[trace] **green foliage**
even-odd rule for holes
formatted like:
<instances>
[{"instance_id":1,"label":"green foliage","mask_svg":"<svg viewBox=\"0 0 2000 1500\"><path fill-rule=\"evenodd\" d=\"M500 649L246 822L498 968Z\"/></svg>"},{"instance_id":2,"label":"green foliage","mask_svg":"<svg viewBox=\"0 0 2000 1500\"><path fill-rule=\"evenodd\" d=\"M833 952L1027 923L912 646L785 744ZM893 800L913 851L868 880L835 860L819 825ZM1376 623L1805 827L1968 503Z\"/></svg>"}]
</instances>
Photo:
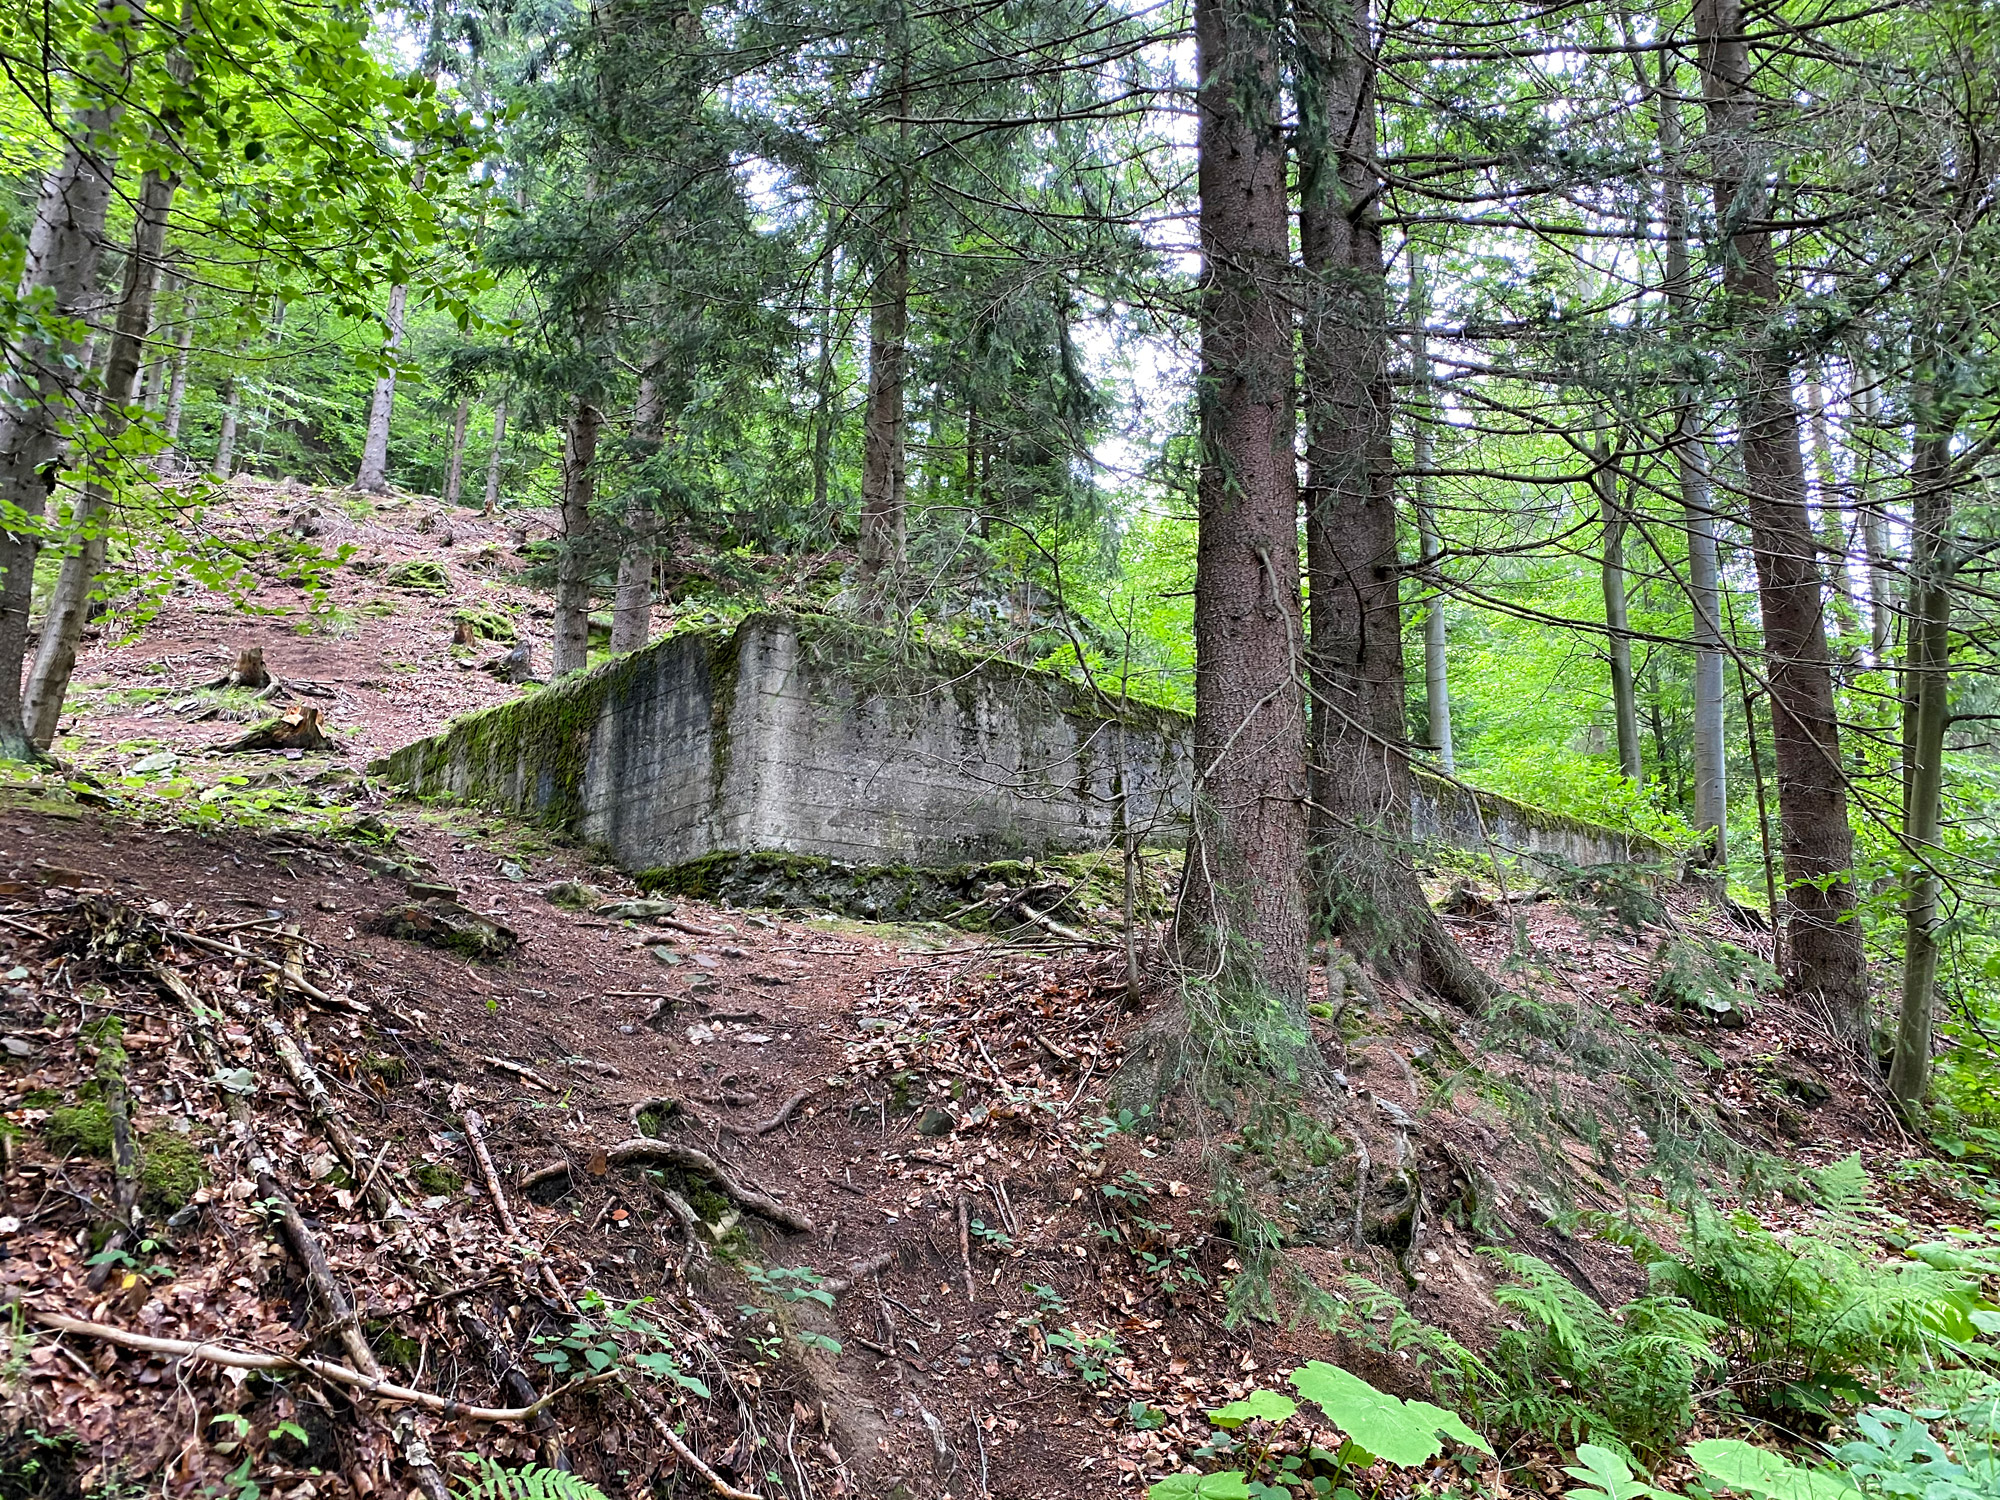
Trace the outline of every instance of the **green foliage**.
<instances>
[{"instance_id":1,"label":"green foliage","mask_svg":"<svg viewBox=\"0 0 2000 1500\"><path fill-rule=\"evenodd\" d=\"M408 592L442 594L448 593L450 586L449 576L441 565L429 559L412 559L392 566L381 576L384 586Z\"/></svg>"},{"instance_id":2,"label":"green foliage","mask_svg":"<svg viewBox=\"0 0 2000 1500\"><path fill-rule=\"evenodd\" d=\"M1579 1482L1578 1486L1567 1491L1564 1500L1674 1500L1673 1492L1657 1488L1634 1476L1623 1455L1593 1444L1586 1443L1578 1446L1575 1453L1576 1463L1562 1471Z\"/></svg>"},{"instance_id":3,"label":"green foliage","mask_svg":"<svg viewBox=\"0 0 2000 1500\"><path fill-rule=\"evenodd\" d=\"M1483 1411L1497 1423L1559 1439L1603 1439L1644 1456L1662 1452L1691 1422L1696 1380L1723 1363L1713 1344L1721 1323L1672 1295L1641 1298L1610 1314L1557 1270L1535 1257L1498 1250L1485 1250L1516 1279L1495 1291L1496 1301L1520 1316L1525 1328L1503 1332L1489 1358L1497 1378Z\"/></svg>"},{"instance_id":4,"label":"green foliage","mask_svg":"<svg viewBox=\"0 0 2000 1500\"><path fill-rule=\"evenodd\" d=\"M1990 1393L1950 1424L1948 1449L1919 1415L1887 1407L1874 1407L1856 1414L1853 1425L1858 1435L1832 1453L1866 1494L1890 1500L1987 1500L2000 1493L2000 1443L1996 1443L1996 1398Z\"/></svg>"},{"instance_id":5,"label":"green foliage","mask_svg":"<svg viewBox=\"0 0 2000 1500\"><path fill-rule=\"evenodd\" d=\"M1736 1439L1706 1439L1689 1445L1688 1455L1710 1482L1757 1500L1857 1500L1853 1483L1838 1473L1804 1468L1765 1448Z\"/></svg>"},{"instance_id":6,"label":"green foliage","mask_svg":"<svg viewBox=\"0 0 2000 1500\"><path fill-rule=\"evenodd\" d=\"M1725 940L1678 934L1661 945L1652 982L1651 1000L1714 1020L1741 1024L1750 1004L1760 994L1776 992L1780 981L1775 969L1757 956Z\"/></svg>"},{"instance_id":7,"label":"green foliage","mask_svg":"<svg viewBox=\"0 0 2000 1500\"><path fill-rule=\"evenodd\" d=\"M531 1464L515 1469L508 1469L492 1459L476 1454L460 1454L462 1458L474 1464L478 1471L476 1478L460 1482L459 1493L466 1500L608 1500L602 1490L575 1474Z\"/></svg>"}]
</instances>

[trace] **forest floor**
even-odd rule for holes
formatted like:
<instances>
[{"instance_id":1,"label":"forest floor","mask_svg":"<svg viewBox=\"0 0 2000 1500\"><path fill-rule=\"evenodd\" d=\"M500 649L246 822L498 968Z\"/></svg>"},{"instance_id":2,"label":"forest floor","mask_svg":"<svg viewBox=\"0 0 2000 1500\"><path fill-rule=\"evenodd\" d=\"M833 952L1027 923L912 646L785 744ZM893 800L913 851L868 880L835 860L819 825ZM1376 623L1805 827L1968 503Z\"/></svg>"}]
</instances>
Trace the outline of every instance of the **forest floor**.
<instances>
[{"instance_id":1,"label":"forest floor","mask_svg":"<svg viewBox=\"0 0 2000 1500\"><path fill-rule=\"evenodd\" d=\"M188 585L128 639L113 618L83 656L60 750L66 770L0 782L0 1295L23 1310L0 1357L0 1472L40 1475L6 1494L403 1495L430 1482L414 1440L461 1486L472 1459L557 1459L614 1495L1127 1496L1186 1465L1212 1434L1204 1412L1311 1358L1335 1359L1386 1389L1422 1394L1419 1365L1349 1278L1365 1276L1471 1347L1503 1323L1488 1244L1539 1254L1609 1306L1645 1285L1629 1253L1568 1229L1567 1210L1661 1203L1669 1184L1753 1162L1815 1168L1860 1153L1883 1234L1967 1222L1974 1211L1812 1017L1767 997L1723 1027L1664 1002L1657 976L1691 936L1768 958L1768 944L1686 889L1508 887L1471 868L1438 875L1462 941L1517 999L1476 1022L1389 987L1315 1023L1328 1074L1311 1101L1344 1147L1253 1186L1289 1232L1270 1317L1228 1318L1227 1290L1245 1263L1211 1204L1213 1153L1184 1119L1121 1116L1107 1099L1125 1050L1173 998L1128 999L1115 945L1034 947L950 930L704 907L600 909L641 894L582 850L487 812L402 801L364 772L371 758L519 690L475 669L505 644L451 645L455 616L502 616L547 648L541 596L512 580L518 536L433 507L239 482L219 521L249 539L296 535L357 548L309 614L270 545L249 616ZM222 753L215 748L274 705L213 684L247 645L323 715L337 753ZM399 1429L396 1405L293 1370L234 1369L186 1346L353 1363L361 1343L392 1384L441 1397ZM96 1255L118 1213L117 1117L128 1116L144 1233ZM1561 1490L1554 1453L1527 1442L1502 1455L1507 1485ZM492 951L477 954L409 940L439 902ZM1761 1188L1748 1205L1773 1225L1810 1225L1810 1196ZM462 1404L521 1407L524 1381L557 1398L532 1420L477 1421ZM1292 1315L1308 1282L1352 1311L1334 1332ZM344 1328L302 1267L314 1250L355 1315ZM441 570L441 592L392 583L410 561ZM1466 1480L1441 1459L1429 1491Z\"/></svg>"}]
</instances>

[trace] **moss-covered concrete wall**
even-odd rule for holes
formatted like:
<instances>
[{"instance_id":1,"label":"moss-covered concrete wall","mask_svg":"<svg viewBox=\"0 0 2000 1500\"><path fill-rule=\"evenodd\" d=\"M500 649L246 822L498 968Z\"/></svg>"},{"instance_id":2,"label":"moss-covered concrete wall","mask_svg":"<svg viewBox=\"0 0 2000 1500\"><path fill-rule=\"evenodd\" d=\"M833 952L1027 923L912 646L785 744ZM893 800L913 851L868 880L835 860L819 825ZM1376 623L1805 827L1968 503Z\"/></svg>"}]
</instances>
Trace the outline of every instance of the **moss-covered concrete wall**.
<instances>
[{"instance_id":1,"label":"moss-covered concrete wall","mask_svg":"<svg viewBox=\"0 0 2000 1500\"><path fill-rule=\"evenodd\" d=\"M729 629L683 634L517 701L458 720L443 733L394 753L381 768L410 789L503 807L606 846L627 870L670 869L718 852L806 854L861 867L943 867L1104 847L1118 838L1126 808L1149 846L1180 841L1192 772L1190 720L1170 711L1140 704L1119 712L1070 679L992 658L902 642L884 632L830 619L763 614ZM1613 831L1422 776L1413 810L1414 833L1470 849L1586 865L1655 858L1664 851Z\"/></svg>"}]
</instances>

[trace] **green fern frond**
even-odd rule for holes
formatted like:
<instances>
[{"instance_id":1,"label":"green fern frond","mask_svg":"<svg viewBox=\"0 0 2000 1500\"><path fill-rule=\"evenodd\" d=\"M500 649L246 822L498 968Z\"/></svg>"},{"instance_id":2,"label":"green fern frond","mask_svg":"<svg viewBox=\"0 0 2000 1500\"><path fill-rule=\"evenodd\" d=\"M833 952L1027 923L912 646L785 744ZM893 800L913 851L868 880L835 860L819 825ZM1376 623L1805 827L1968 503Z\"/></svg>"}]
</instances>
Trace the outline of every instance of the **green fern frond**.
<instances>
[{"instance_id":1,"label":"green fern frond","mask_svg":"<svg viewBox=\"0 0 2000 1500\"><path fill-rule=\"evenodd\" d=\"M479 1472L477 1479L461 1484L460 1494L464 1500L609 1500L599 1488L574 1474L532 1464L510 1470L490 1458L473 1454L461 1455L478 1466Z\"/></svg>"},{"instance_id":2,"label":"green fern frond","mask_svg":"<svg viewBox=\"0 0 2000 1500\"><path fill-rule=\"evenodd\" d=\"M1865 1212L1871 1181L1857 1152L1824 1168L1803 1170L1802 1175L1819 1205L1839 1220L1850 1221L1857 1219Z\"/></svg>"}]
</instances>

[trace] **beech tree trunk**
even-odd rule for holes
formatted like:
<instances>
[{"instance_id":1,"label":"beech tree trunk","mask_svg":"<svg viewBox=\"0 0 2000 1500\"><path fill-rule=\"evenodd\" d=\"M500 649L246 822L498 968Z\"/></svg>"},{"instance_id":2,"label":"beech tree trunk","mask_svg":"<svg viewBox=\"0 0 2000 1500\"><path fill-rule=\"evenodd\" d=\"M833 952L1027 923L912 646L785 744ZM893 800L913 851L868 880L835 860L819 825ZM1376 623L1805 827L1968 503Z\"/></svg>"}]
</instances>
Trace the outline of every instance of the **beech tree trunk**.
<instances>
[{"instance_id":1,"label":"beech tree trunk","mask_svg":"<svg viewBox=\"0 0 2000 1500\"><path fill-rule=\"evenodd\" d=\"M238 430L241 395L241 382L234 374L225 378L223 393L223 407L218 433L216 454L212 466L213 477L219 481L227 481L233 473L234 452Z\"/></svg>"},{"instance_id":2,"label":"beech tree trunk","mask_svg":"<svg viewBox=\"0 0 2000 1500\"><path fill-rule=\"evenodd\" d=\"M1422 581L1429 593L1424 616L1424 645L1426 708L1430 740L1443 774L1456 773L1448 675L1446 615L1442 576L1437 563L1443 546L1431 499L1432 433L1432 371L1425 325L1429 307L1420 253L1413 245L1410 249L1411 370L1413 387L1412 418L1413 501L1418 531Z\"/></svg>"},{"instance_id":3,"label":"beech tree trunk","mask_svg":"<svg viewBox=\"0 0 2000 1500\"><path fill-rule=\"evenodd\" d=\"M0 758L31 759L35 752L22 713L21 682L41 525L59 466L60 424L77 399L65 366L75 350L58 339L34 340L31 333L19 348L11 350L4 387L0 389ZM44 294L56 319L75 319L94 293L113 170L111 142L124 110L122 104L98 102L77 111L69 123L69 144L62 161L43 182L27 247L21 287L23 297ZM100 27L108 35L115 30L112 5L100 9ZM115 44L129 64L121 36Z\"/></svg>"},{"instance_id":4,"label":"beech tree trunk","mask_svg":"<svg viewBox=\"0 0 2000 1500\"><path fill-rule=\"evenodd\" d=\"M590 507L594 491L594 464L602 417L600 410L588 401L577 400L566 419L561 513L564 533L558 564L554 639L551 668L552 678L584 668L588 665L590 529Z\"/></svg>"},{"instance_id":5,"label":"beech tree trunk","mask_svg":"<svg viewBox=\"0 0 2000 1500\"><path fill-rule=\"evenodd\" d=\"M1307 432L1305 517L1311 636L1307 661L1311 705L1310 834L1319 918L1327 930L1385 975L1418 977L1454 1003L1477 1008L1491 989L1438 921L1416 880L1411 846L1411 787L1400 604L1401 574L1392 479L1386 280L1376 199L1373 57L1368 0L1311 0L1298 14L1314 77L1301 87L1300 244L1305 273L1303 338Z\"/></svg>"},{"instance_id":6,"label":"beech tree trunk","mask_svg":"<svg viewBox=\"0 0 2000 1500\"><path fill-rule=\"evenodd\" d=\"M52 744L71 677L92 591L108 547L106 512L113 488L103 468L118 461L113 446L126 429L147 340L171 206L178 182L149 171L142 181L117 318L108 354L105 401L94 430L101 450L92 456L93 471L72 510L72 542L59 573L24 696L24 721L34 745L44 751Z\"/></svg>"},{"instance_id":7,"label":"beech tree trunk","mask_svg":"<svg viewBox=\"0 0 2000 1500\"><path fill-rule=\"evenodd\" d=\"M506 403L503 399L495 405L491 451L488 461L483 508L483 514L490 516L494 513L498 501L507 415Z\"/></svg>"},{"instance_id":8,"label":"beech tree trunk","mask_svg":"<svg viewBox=\"0 0 2000 1500\"><path fill-rule=\"evenodd\" d=\"M1601 439L1595 446L1595 468L1591 479L1599 501L1602 543L1601 586L1606 610L1608 659L1610 671L1616 740L1621 773L1636 785L1643 785L1644 773L1631 649L1624 546L1629 517L1617 494L1618 478L1611 446Z\"/></svg>"},{"instance_id":9,"label":"beech tree trunk","mask_svg":"<svg viewBox=\"0 0 2000 1500\"><path fill-rule=\"evenodd\" d=\"M1236 994L1273 996L1302 1021L1307 969L1305 772L1292 326L1283 290L1291 277L1277 0L1196 0L1199 224L1201 249L1199 410L1201 455L1194 625L1197 656L1193 819L1172 942L1182 963Z\"/></svg>"},{"instance_id":10,"label":"beech tree trunk","mask_svg":"<svg viewBox=\"0 0 2000 1500\"><path fill-rule=\"evenodd\" d=\"M388 488L388 453L396 376L391 364L378 378L372 392L363 450L355 487L365 492L380 493ZM396 285L391 288L385 313L386 333L383 348L384 358L392 358L400 345L404 331L407 285Z\"/></svg>"},{"instance_id":11,"label":"beech tree trunk","mask_svg":"<svg viewBox=\"0 0 2000 1500\"><path fill-rule=\"evenodd\" d=\"M459 503L462 491L464 449L471 407L471 397L462 395L455 407L443 498L444 506L454 509Z\"/></svg>"},{"instance_id":12,"label":"beech tree trunk","mask_svg":"<svg viewBox=\"0 0 2000 1500\"><path fill-rule=\"evenodd\" d=\"M1783 299L1760 164L1752 155L1760 103L1752 85L1742 0L1696 0L1694 11L1710 140L1725 285L1739 313L1745 344L1738 398L1746 509L1759 586L1780 806L1780 837L1790 915L1791 992L1823 1003L1835 1024L1861 1046L1871 1027L1865 956L1853 906L1852 845L1834 691L1823 616L1824 585L1807 508L1798 416L1784 336L1770 327L1781 315Z\"/></svg>"},{"instance_id":13,"label":"beech tree trunk","mask_svg":"<svg viewBox=\"0 0 2000 1500\"><path fill-rule=\"evenodd\" d=\"M652 626L652 588L656 557L653 540L658 526L658 513L654 506L654 493L644 486L636 487L627 508L626 524L632 538L622 552L614 601L610 651L621 654L642 648L649 640ZM658 452L662 437L664 406L656 360L641 379L634 410L634 435L641 454L648 457Z\"/></svg>"},{"instance_id":14,"label":"beech tree trunk","mask_svg":"<svg viewBox=\"0 0 2000 1500\"><path fill-rule=\"evenodd\" d=\"M162 431L165 446L158 457L158 466L163 473L179 473L182 462L176 446L184 413L194 320L198 304L192 291L183 293Z\"/></svg>"}]
</instances>

